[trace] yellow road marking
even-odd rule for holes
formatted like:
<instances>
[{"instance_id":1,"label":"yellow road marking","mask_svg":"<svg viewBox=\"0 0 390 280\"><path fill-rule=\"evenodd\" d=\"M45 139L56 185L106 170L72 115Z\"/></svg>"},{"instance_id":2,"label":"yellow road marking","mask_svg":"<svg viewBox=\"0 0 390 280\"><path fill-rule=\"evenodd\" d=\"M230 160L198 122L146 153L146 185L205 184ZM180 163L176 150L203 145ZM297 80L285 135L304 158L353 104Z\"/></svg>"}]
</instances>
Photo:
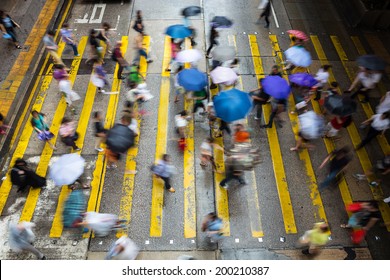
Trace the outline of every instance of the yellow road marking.
<instances>
[{"instance_id":1,"label":"yellow road marking","mask_svg":"<svg viewBox=\"0 0 390 280\"><path fill-rule=\"evenodd\" d=\"M162 77L160 91L160 99L158 113L156 144L155 161L161 159L162 155L166 153L167 136L168 126L168 111L170 88L170 72L165 71L170 60L170 37L165 36L163 61L162 72ZM164 185L162 180L153 176L152 199L151 211L150 226L150 237L161 237L162 235L163 204L164 194Z\"/></svg>"},{"instance_id":2,"label":"yellow road marking","mask_svg":"<svg viewBox=\"0 0 390 280\"><path fill-rule=\"evenodd\" d=\"M345 179L344 176L343 176L339 183L339 187L342 198L345 206L346 206L352 203L352 197L350 193ZM312 37L311 35L311 40L322 65L324 65L328 63L326 59L326 57L321 45L319 42L318 37L313 35ZM324 143L328 153L331 153L335 148L334 142L331 139L327 138L323 138ZM316 113L321 114L322 114L318 102L312 100L312 103L313 109Z\"/></svg>"},{"instance_id":3,"label":"yellow road marking","mask_svg":"<svg viewBox=\"0 0 390 280\"><path fill-rule=\"evenodd\" d=\"M183 184L184 190L184 238L192 238L196 237L196 193L195 189L194 160L195 162L194 153L194 122L193 118L188 121L188 125L186 143L187 146L184 152L183 159L184 157L184 164L183 168L184 174ZM185 95L184 100L184 109L189 113L191 113L194 106L194 102L193 99L187 98ZM190 39L186 38L185 43L186 49L191 49ZM190 67L189 63L185 63L185 69Z\"/></svg>"},{"instance_id":4,"label":"yellow road marking","mask_svg":"<svg viewBox=\"0 0 390 280\"><path fill-rule=\"evenodd\" d=\"M10 143L10 147L13 147L13 145L19 133L28 110L29 110L34 94L30 94L28 99L24 107L24 109L18 122L13 133L12 138ZM50 57L50 54L47 54L45 60L35 81L35 83L31 92L34 93L36 90L41 80L44 69L45 69ZM72 3L72 1L69 1L60 21L59 26L63 26L62 25L65 20L66 16L67 16ZM59 47L57 51L60 57L65 47L65 44L59 44ZM55 33L54 40L56 40L60 31L59 27ZM51 69L53 65L53 63L49 64L49 69Z\"/></svg>"},{"instance_id":5,"label":"yellow road marking","mask_svg":"<svg viewBox=\"0 0 390 280\"><path fill-rule=\"evenodd\" d=\"M12 167L17 159L22 158L28 145L29 141L34 129L28 122L25 126L22 133L10 162L10 167ZM48 74L52 68L53 64L51 64L48 69L47 73L43 76L43 80L39 90L39 94L38 94L33 107L33 110L40 112L49 87L53 77L51 74ZM7 176L6 180L3 181L0 188L0 213L2 213L8 198L12 185L10 178L10 176ZM64 50L65 44L59 44L59 56L62 52ZM38 84L37 82L33 89L35 91ZM33 96L33 94L30 95Z\"/></svg>"},{"instance_id":6,"label":"yellow road marking","mask_svg":"<svg viewBox=\"0 0 390 280\"><path fill-rule=\"evenodd\" d=\"M382 218L384 219L385 223L388 223L387 229L390 231L390 210L388 205L382 201L383 195L382 189L379 187L369 187L373 195L374 199L379 201L379 208L382 214ZM370 160L364 147L356 152L358 156L364 172L366 173L370 171L372 167ZM347 129L350 136L352 142L355 147L361 142L360 136L354 123L352 123ZM346 58L345 53L343 54L340 49L341 45L334 42L334 45L341 59L342 60ZM322 49L321 57L323 58L321 61L322 64L329 64L325 54ZM329 71L330 77L330 82L335 81L335 79L332 70ZM316 39L316 44L319 45L321 44L316 36L310 36ZM367 176L370 182L373 180L372 176ZM334 38L331 39L334 41Z\"/></svg>"},{"instance_id":7,"label":"yellow road marking","mask_svg":"<svg viewBox=\"0 0 390 280\"><path fill-rule=\"evenodd\" d=\"M135 178L135 174L132 174L126 171L135 171L137 163L136 162L136 158L138 153L138 149L140 134L140 128L141 118L139 115L137 118L137 125L139 134L135 139L135 146L128 150L126 161L126 168L122 185L122 194L120 203L120 207L119 218L127 221L127 224L130 224L132 207L133 195ZM142 76L146 78L147 72L147 63L144 57L141 55L140 64L140 72ZM143 45L148 52L150 45L150 36L144 36L143 41ZM120 230L116 235L118 238L125 234L126 234L127 230ZM138 104L139 103L135 102L134 107L134 111L137 112L138 110Z\"/></svg>"},{"instance_id":8,"label":"yellow road marking","mask_svg":"<svg viewBox=\"0 0 390 280\"><path fill-rule=\"evenodd\" d=\"M85 98L81 112L79 118L78 126L76 131L79 133L79 137L77 141L76 140L76 145L82 149L83 147L85 136L89 121L96 93L96 85L95 87L91 81L88 84L88 86ZM49 236L52 238L57 238L61 236L63 230L62 215L63 207L64 203L71 191L67 186L62 186L60 194L58 200L57 206L53 220L52 225ZM102 53L105 54L105 47ZM81 150L76 153L81 154ZM91 75L95 74L93 70Z\"/></svg>"},{"instance_id":9,"label":"yellow road marking","mask_svg":"<svg viewBox=\"0 0 390 280\"><path fill-rule=\"evenodd\" d=\"M377 36L373 34L366 33L364 34L372 50L374 50L375 54L376 54L381 57L389 64L390 62L390 55L388 51L388 47L385 47L382 42ZM389 69L387 66L387 70Z\"/></svg>"},{"instance_id":10,"label":"yellow road marking","mask_svg":"<svg viewBox=\"0 0 390 280\"><path fill-rule=\"evenodd\" d=\"M318 222L319 220L327 222L327 220L324 208L318 187L316 179L309 154L307 149L300 149L298 152L300 160L304 163L305 168L308 179L307 183L310 191L310 197L312 201L313 207L317 210L314 214L314 217ZM292 114L288 113L290 121L296 140L298 139L299 126L298 125L299 122L297 114ZM270 35L270 38L277 54L281 60L283 59L277 39L276 35ZM291 107L295 108L295 101L292 93L289 97L289 103ZM283 78L288 81L288 78L285 72L283 72Z\"/></svg>"},{"instance_id":11,"label":"yellow road marking","mask_svg":"<svg viewBox=\"0 0 390 280\"><path fill-rule=\"evenodd\" d=\"M43 37L60 1L58 0L54 0L50 1L46 1L32 29L34 31L30 33L25 42L24 46L30 46L29 52L20 52L16 60L7 77L4 81L0 89L0 103L4 117L6 118L18 90L24 77L25 76L33 58L38 49L39 44Z\"/></svg>"},{"instance_id":12,"label":"yellow road marking","mask_svg":"<svg viewBox=\"0 0 390 280\"><path fill-rule=\"evenodd\" d=\"M281 208L282 214L284 218L284 224L286 233L297 233L297 231L291 200L288 189L284 167L279 144L278 139L277 132L275 127L273 124L272 128L267 128L267 134L271 153L277 190L278 190L279 199L281 204ZM264 72L261 61L259 48L257 42L256 36L250 34L249 41L256 75L257 79L264 78ZM269 121L269 116L271 112L269 105L263 105L263 113L265 122L268 123ZM273 39L272 35L270 35L270 39ZM276 51L274 48L272 52Z\"/></svg>"},{"instance_id":13,"label":"yellow road marking","mask_svg":"<svg viewBox=\"0 0 390 280\"><path fill-rule=\"evenodd\" d=\"M20 221L31 221L39 196L41 190L40 188L30 189L28 196L21 214ZM64 96L62 97L57 108L55 112L50 130L55 136L52 140L53 143L55 143L57 138L60 125L62 119L63 119L67 107ZM47 170L50 159L53 153L53 149L46 143L42 152L39 163L37 167L36 173L41 176L46 177ZM69 76L71 83L73 84L76 78L77 72L80 65L83 53L87 43L87 36L83 36L80 41L79 47L82 51L80 52L80 56L75 58L72 62L71 69Z\"/></svg>"}]
</instances>

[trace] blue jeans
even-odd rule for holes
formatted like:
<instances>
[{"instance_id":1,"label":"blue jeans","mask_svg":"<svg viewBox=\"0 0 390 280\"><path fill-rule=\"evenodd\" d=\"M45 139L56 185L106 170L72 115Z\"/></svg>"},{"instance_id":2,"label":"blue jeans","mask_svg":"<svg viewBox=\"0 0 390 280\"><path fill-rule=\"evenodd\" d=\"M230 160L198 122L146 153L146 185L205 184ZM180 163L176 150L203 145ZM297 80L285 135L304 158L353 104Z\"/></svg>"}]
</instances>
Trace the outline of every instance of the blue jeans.
<instances>
[{"instance_id":1,"label":"blue jeans","mask_svg":"<svg viewBox=\"0 0 390 280\"><path fill-rule=\"evenodd\" d=\"M75 44L66 44L72 47L75 57L76 56L78 55L77 45Z\"/></svg>"},{"instance_id":2,"label":"blue jeans","mask_svg":"<svg viewBox=\"0 0 390 280\"><path fill-rule=\"evenodd\" d=\"M142 49L139 49L139 56L144 56L146 60L147 58L148 60L148 57L146 51Z\"/></svg>"},{"instance_id":3,"label":"blue jeans","mask_svg":"<svg viewBox=\"0 0 390 280\"><path fill-rule=\"evenodd\" d=\"M339 170L333 170L335 171L331 171L325 179L319 186L319 188L320 190L325 188L331 184L332 183L333 183L337 176L339 172Z\"/></svg>"}]
</instances>

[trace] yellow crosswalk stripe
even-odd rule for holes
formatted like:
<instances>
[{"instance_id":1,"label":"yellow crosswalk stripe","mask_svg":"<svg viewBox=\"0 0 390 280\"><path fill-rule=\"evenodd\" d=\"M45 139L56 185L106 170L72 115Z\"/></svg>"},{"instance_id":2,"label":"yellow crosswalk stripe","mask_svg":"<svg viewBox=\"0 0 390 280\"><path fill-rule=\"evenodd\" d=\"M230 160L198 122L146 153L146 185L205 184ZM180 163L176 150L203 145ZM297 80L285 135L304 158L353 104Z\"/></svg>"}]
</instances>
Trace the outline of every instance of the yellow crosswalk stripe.
<instances>
[{"instance_id":1,"label":"yellow crosswalk stripe","mask_svg":"<svg viewBox=\"0 0 390 280\"><path fill-rule=\"evenodd\" d=\"M348 186L344 177L343 175L339 183L339 187L342 198L343 201L345 206L346 206L352 203L352 197L348 188ZM323 65L327 64L323 61L326 59L325 54L319 41L317 36L313 35L309 37L311 37L311 41L318 56L320 60L322 65ZM328 154L332 152L335 148L335 144L334 143L331 139L327 138L323 138ZM318 114L322 114L321 110L317 101L312 100L312 102L313 110Z\"/></svg>"},{"instance_id":2,"label":"yellow crosswalk stripe","mask_svg":"<svg viewBox=\"0 0 390 280\"><path fill-rule=\"evenodd\" d=\"M27 197L20 219L20 221L31 221L39 196L41 189L39 188L31 188ZM52 140L54 142L56 141L61 121L64 117L67 106L64 97L62 97L53 118L52 123L50 130L55 136ZM43 151L40 158L40 161L37 167L36 173L41 176L46 177L46 175L50 159L53 153L53 149L46 143ZM81 61L83 53L87 43L87 36L83 36L79 43L79 47L81 51L80 56L75 58L72 62L69 78L72 84L74 83Z\"/></svg>"},{"instance_id":3,"label":"yellow crosswalk stripe","mask_svg":"<svg viewBox=\"0 0 390 280\"><path fill-rule=\"evenodd\" d=\"M376 35L368 33L365 33L364 35L372 50L374 50L375 54L383 58L387 63L388 65L390 62L390 55L388 51L388 47L385 47L381 40ZM389 73L388 71L389 67L386 68L387 71L385 72Z\"/></svg>"},{"instance_id":4,"label":"yellow crosswalk stripe","mask_svg":"<svg viewBox=\"0 0 390 280\"><path fill-rule=\"evenodd\" d=\"M281 209L284 220L285 231L290 234L297 233L297 230L291 200L288 189L284 167L279 144L277 130L273 124L272 128L267 128L267 135L271 152L272 161L273 165L276 184L281 205ZM264 78L264 70L263 70L259 47L255 36L251 35L250 39L250 43L252 55L252 59L255 67L255 71L257 79ZM270 105L263 105L263 113L265 122L268 123L271 110ZM271 42L276 39L270 35L269 35ZM273 49L273 53L278 50Z\"/></svg>"},{"instance_id":5,"label":"yellow crosswalk stripe","mask_svg":"<svg viewBox=\"0 0 390 280\"><path fill-rule=\"evenodd\" d=\"M305 167L308 185L310 192L310 197L312 201L313 207L317 210L314 214L314 217L318 222L319 220L327 222L327 220L324 208L318 187L316 177L314 172L309 154L307 149L300 149L298 152L299 158L303 163ZM298 125L299 122L297 114L292 114L288 113L290 121L296 140L298 139L299 126ZM277 54L280 60L283 60L280 50L279 44L275 35L270 35L270 38ZM293 94L290 94L289 99L289 103L292 108L295 108L295 102ZM283 78L288 81L288 78L284 70L283 73Z\"/></svg>"},{"instance_id":6,"label":"yellow crosswalk stripe","mask_svg":"<svg viewBox=\"0 0 390 280\"><path fill-rule=\"evenodd\" d=\"M10 162L10 166L12 167L18 158L22 158L26 150L31 136L34 130L32 126L27 124L24 128L21 137L17 140L19 140L17 146L13 155ZM53 62L49 66L47 71L43 78L38 94L33 106L33 110L40 112L44 102L45 98L53 77L50 73L53 66ZM8 175L1 185L0 190L0 213L2 213L8 198L12 185L10 178ZM60 56L65 48L65 43L60 43L58 52ZM38 85L37 82L34 87L32 92L36 92L35 91ZM41 73L43 73L43 69L41 69ZM30 95L33 96L33 94Z\"/></svg>"},{"instance_id":7,"label":"yellow crosswalk stripe","mask_svg":"<svg viewBox=\"0 0 390 280\"><path fill-rule=\"evenodd\" d=\"M379 201L379 208L382 214L383 220L384 218L385 223L389 223L387 228L390 232L390 212L389 206L382 201L383 193L381 187L369 187L373 195L374 199ZM372 169L371 163L365 148L363 148L359 150L358 149L357 154L364 172L367 173ZM361 142L360 136L354 123L350 124L347 129L350 136L352 142L355 147ZM340 48L341 44L334 43L336 50L339 54L340 58L342 61L346 59L346 55L342 53ZM324 66L324 64L329 64L329 63L325 54L326 53L322 53L322 58L321 62ZM336 81L335 80L332 70L329 71L330 77L330 82ZM372 176L368 176L368 180L371 182L373 180ZM321 45L320 43L317 39L317 44Z\"/></svg>"},{"instance_id":8,"label":"yellow crosswalk stripe","mask_svg":"<svg viewBox=\"0 0 390 280\"><path fill-rule=\"evenodd\" d=\"M194 145L194 119L192 118L188 122L187 134L186 143L187 147L184 151L183 159L184 158L183 164L184 176L183 184L184 190L184 238L192 238L196 237L196 197L195 184L194 163L195 159L194 154L195 154ZM194 101L190 98L184 97L184 108L188 113L192 112L194 105ZM186 38L185 43L186 49L192 49L189 38ZM187 62L184 68L189 68L190 66Z\"/></svg>"},{"instance_id":9,"label":"yellow crosswalk stripe","mask_svg":"<svg viewBox=\"0 0 390 280\"><path fill-rule=\"evenodd\" d=\"M170 73L165 70L169 64L170 58L171 56L170 37L166 36L164 44L164 52L161 78L160 95L160 99L158 113L156 144L155 161L161 159L162 155L166 153L168 122L168 111L170 88ZM150 226L150 237L161 237L162 235L163 206L164 192L165 187L162 180L153 176L152 199L151 211Z\"/></svg>"},{"instance_id":10,"label":"yellow crosswalk stripe","mask_svg":"<svg viewBox=\"0 0 390 280\"><path fill-rule=\"evenodd\" d=\"M79 119L78 126L76 130L79 134L79 138L77 139L76 144L81 150L76 153L80 154L84 144L84 140L90 117L96 93L96 88L90 80L87 90L81 113ZM63 207L64 203L71 191L67 186L62 186L60 194L58 200L57 206L53 220L51 229L49 235L52 238L57 238L61 236L63 228L62 219L62 215ZM104 45L103 54L105 54L105 49L106 45Z\"/></svg>"},{"instance_id":11,"label":"yellow crosswalk stripe","mask_svg":"<svg viewBox=\"0 0 390 280\"><path fill-rule=\"evenodd\" d=\"M252 237L259 238L264 236L261 219L260 204L259 206L258 192L255 174L253 170L248 172L251 178L251 183L247 186L249 189L247 199L248 206L249 212L248 211L250 221L251 231ZM229 45L234 46L237 53L236 35L229 35L228 37L229 41ZM239 86L242 91L243 89L242 76L238 76ZM247 126L248 123L247 119L245 119L244 122Z\"/></svg>"},{"instance_id":12,"label":"yellow crosswalk stripe","mask_svg":"<svg viewBox=\"0 0 390 280\"><path fill-rule=\"evenodd\" d=\"M135 174L132 172L136 170L137 163L136 162L136 158L138 154L138 148L140 136L140 131L141 117L138 115L137 120L138 135L135 139L135 146L128 150L126 160L126 167L122 185L122 194L120 204L119 218L127 221L127 224L130 224L131 218L133 196L135 179ZM140 67L139 71L144 78L146 78L148 65L145 58L141 55L140 62ZM150 45L150 36L143 36L143 45L147 52L148 52ZM118 238L125 234L127 234L127 230L118 231L116 235ZM139 103L135 102L134 107L134 112L137 113L138 111L138 104Z\"/></svg>"},{"instance_id":13,"label":"yellow crosswalk stripe","mask_svg":"<svg viewBox=\"0 0 390 280\"><path fill-rule=\"evenodd\" d=\"M93 178L91 182L91 189L87 207L87 211L92 211L99 212L100 204L103 191L106 169L107 161L103 153L99 153L95 165L95 169L93 173ZM119 94L111 94L107 108L105 120L105 127L108 129L114 125L118 102ZM117 80L117 72L119 68L117 63L115 69L113 79L112 87L112 91L120 91L121 84L121 80ZM128 42L128 36L122 36L121 40L122 42L121 51L124 56L127 50ZM85 234L84 237L88 237L88 234Z\"/></svg>"}]
</instances>

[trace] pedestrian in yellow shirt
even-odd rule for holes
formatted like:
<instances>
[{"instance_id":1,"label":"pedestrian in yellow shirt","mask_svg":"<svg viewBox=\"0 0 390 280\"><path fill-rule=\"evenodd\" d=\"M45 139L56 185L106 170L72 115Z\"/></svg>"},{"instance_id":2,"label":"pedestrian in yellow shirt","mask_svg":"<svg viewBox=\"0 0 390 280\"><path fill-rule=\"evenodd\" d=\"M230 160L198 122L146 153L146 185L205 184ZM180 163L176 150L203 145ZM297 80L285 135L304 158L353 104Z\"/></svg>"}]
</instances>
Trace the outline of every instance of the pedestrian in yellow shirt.
<instances>
[{"instance_id":1,"label":"pedestrian in yellow shirt","mask_svg":"<svg viewBox=\"0 0 390 280\"><path fill-rule=\"evenodd\" d=\"M304 246L309 248L301 250L303 251L301 252L306 255L315 255L319 253L321 247L325 246L329 240L330 233L328 224L324 222L319 222L321 223L315 223L313 229L306 231L304 235L299 239L299 243Z\"/></svg>"}]
</instances>

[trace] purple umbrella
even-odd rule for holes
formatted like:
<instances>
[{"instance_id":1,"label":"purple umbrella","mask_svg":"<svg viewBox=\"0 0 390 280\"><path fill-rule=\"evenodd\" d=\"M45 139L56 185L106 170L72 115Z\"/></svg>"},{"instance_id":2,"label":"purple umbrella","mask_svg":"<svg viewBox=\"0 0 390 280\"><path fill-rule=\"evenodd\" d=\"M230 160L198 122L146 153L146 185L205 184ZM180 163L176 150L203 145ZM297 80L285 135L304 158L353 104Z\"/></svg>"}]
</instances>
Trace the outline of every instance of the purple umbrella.
<instances>
[{"instance_id":1,"label":"purple umbrella","mask_svg":"<svg viewBox=\"0 0 390 280\"><path fill-rule=\"evenodd\" d=\"M289 95L291 91L291 89L287 81L279 76L266 76L261 83L262 86L264 91L271 96L272 96L277 99L286 99Z\"/></svg>"},{"instance_id":2,"label":"purple umbrella","mask_svg":"<svg viewBox=\"0 0 390 280\"><path fill-rule=\"evenodd\" d=\"M313 76L307 73L297 73L289 76L290 82L298 85L299 86L307 87L311 87L317 84L318 82Z\"/></svg>"}]
</instances>

